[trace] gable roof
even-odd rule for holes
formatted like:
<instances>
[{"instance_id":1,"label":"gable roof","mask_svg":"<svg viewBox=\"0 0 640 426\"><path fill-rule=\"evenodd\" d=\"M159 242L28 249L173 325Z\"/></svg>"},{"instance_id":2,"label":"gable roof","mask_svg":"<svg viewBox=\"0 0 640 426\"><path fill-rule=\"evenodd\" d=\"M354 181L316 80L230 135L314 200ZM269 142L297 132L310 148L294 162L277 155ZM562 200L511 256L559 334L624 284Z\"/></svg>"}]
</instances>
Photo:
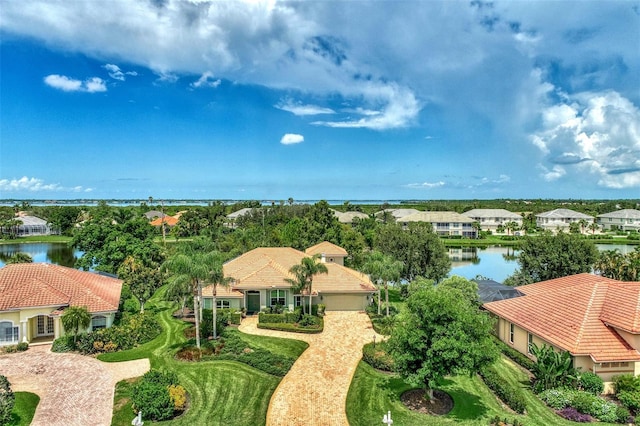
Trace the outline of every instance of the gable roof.
<instances>
[{"instance_id":1,"label":"gable roof","mask_svg":"<svg viewBox=\"0 0 640 426\"><path fill-rule=\"evenodd\" d=\"M330 242L325 241L320 243L306 249L305 253L312 256L319 254L323 254L327 256L344 257L348 255L348 253L345 249Z\"/></svg>"},{"instance_id":2,"label":"gable roof","mask_svg":"<svg viewBox=\"0 0 640 426\"><path fill-rule=\"evenodd\" d=\"M102 312L117 311L119 303L122 284L121 280L114 278L52 264L42 263L9 264L0 269L0 311L18 310L32 307L65 306L86 306L89 312Z\"/></svg>"},{"instance_id":3,"label":"gable roof","mask_svg":"<svg viewBox=\"0 0 640 426\"><path fill-rule=\"evenodd\" d=\"M179 219L172 216L168 216L160 217L159 217L149 223L153 226L162 226L163 223L168 225L169 226L174 226L178 223Z\"/></svg>"},{"instance_id":4,"label":"gable roof","mask_svg":"<svg viewBox=\"0 0 640 426\"><path fill-rule=\"evenodd\" d=\"M419 210L411 208L407 209L386 209L375 213L376 216L380 216L384 214L386 212L390 213L395 219L397 219L413 214L420 212Z\"/></svg>"},{"instance_id":5,"label":"gable roof","mask_svg":"<svg viewBox=\"0 0 640 426\"><path fill-rule=\"evenodd\" d=\"M614 327L632 329L640 324L639 314L637 309L640 292L640 282L620 282L599 276L585 273L518 287L524 296L506 300L491 302L483 305L485 309L517 325L545 341L574 355L589 355L595 362L618 361L640 361L640 353L624 340ZM623 298L628 303L619 303Z\"/></svg>"},{"instance_id":6,"label":"gable roof","mask_svg":"<svg viewBox=\"0 0 640 426\"><path fill-rule=\"evenodd\" d=\"M348 224L353 223L354 219L357 218L362 219L366 219L370 216L361 212L356 211L352 211L342 212L335 210L331 209L333 213L337 218L340 223L344 223Z\"/></svg>"},{"instance_id":7,"label":"gable roof","mask_svg":"<svg viewBox=\"0 0 640 426\"><path fill-rule=\"evenodd\" d=\"M234 220L242 216L246 215L250 213L254 210L256 210L256 208L243 208L239 210L231 213L226 216L228 220Z\"/></svg>"},{"instance_id":8,"label":"gable roof","mask_svg":"<svg viewBox=\"0 0 640 426\"><path fill-rule=\"evenodd\" d=\"M277 288L290 288L289 284L284 281L288 278L295 278L288 272L291 267L300 263L301 259L310 255L289 247L282 247L272 248L262 247L250 251L226 263L223 267L224 275L235 279L233 290L255 290ZM328 274L319 274L313 278L313 292L332 292L345 293L372 292L376 289L367 276L351 269L335 263L324 263L328 270Z\"/></svg>"}]
</instances>

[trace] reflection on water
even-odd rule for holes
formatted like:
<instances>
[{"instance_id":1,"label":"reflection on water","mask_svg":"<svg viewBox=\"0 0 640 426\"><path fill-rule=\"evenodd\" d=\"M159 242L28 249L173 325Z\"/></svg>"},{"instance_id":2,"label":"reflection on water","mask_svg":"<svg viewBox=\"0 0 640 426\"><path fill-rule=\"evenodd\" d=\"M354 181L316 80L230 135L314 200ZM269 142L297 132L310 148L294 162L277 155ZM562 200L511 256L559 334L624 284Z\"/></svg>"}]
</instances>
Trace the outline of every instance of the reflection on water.
<instances>
[{"instance_id":1,"label":"reflection on water","mask_svg":"<svg viewBox=\"0 0 640 426\"><path fill-rule=\"evenodd\" d=\"M51 263L69 267L73 267L77 258L81 256L82 252L76 250L64 243L31 243L27 244L8 244L0 245L0 266L4 266L6 260L14 254L20 252L25 253L32 257L34 262L40 262Z\"/></svg>"},{"instance_id":2,"label":"reflection on water","mask_svg":"<svg viewBox=\"0 0 640 426\"><path fill-rule=\"evenodd\" d=\"M485 248L471 247L449 248L449 255L452 261L452 267L449 276L457 275L470 279L480 276L500 282L512 274L518 268L517 259L518 251L511 247L503 247L494 246Z\"/></svg>"}]
</instances>

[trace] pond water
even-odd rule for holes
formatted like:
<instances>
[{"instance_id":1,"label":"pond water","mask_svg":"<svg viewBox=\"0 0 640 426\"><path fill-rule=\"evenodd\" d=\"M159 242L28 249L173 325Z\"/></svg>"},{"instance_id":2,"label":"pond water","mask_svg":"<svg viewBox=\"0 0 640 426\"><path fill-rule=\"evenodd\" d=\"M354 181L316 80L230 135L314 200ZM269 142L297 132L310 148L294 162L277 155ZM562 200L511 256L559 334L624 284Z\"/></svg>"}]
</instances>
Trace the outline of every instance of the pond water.
<instances>
[{"instance_id":1,"label":"pond water","mask_svg":"<svg viewBox=\"0 0 640 426\"><path fill-rule=\"evenodd\" d=\"M0 245L0 266L4 266L6 258L18 252L26 253L32 257L34 262L39 262L52 263L73 268L75 262L83 253L75 249L64 243L29 243L27 244L4 244Z\"/></svg>"}]
</instances>

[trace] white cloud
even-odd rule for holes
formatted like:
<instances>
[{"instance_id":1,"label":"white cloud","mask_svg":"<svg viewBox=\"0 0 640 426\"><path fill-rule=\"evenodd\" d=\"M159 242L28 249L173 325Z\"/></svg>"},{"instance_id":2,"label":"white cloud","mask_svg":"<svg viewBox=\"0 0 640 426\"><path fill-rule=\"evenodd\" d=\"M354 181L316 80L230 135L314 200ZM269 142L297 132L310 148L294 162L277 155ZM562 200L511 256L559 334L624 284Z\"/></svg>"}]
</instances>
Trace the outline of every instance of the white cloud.
<instances>
[{"instance_id":1,"label":"white cloud","mask_svg":"<svg viewBox=\"0 0 640 426\"><path fill-rule=\"evenodd\" d=\"M297 116L319 115L322 114L335 114L335 111L330 108L323 107L314 105L306 105L295 103L290 100L280 103L274 106L276 108L289 112Z\"/></svg>"},{"instance_id":2,"label":"white cloud","mask_svg":"<svg viewBox=\"0 0 640 426\"><path fill-rule=\"evenodd\" d=\"M87 93L104 92L108 90L104 81L98 77L93 77L83 81L72 79L66 76L53 74L45 77L44 82L51 87L60 90L68 92L87 92Z\"/></svg>"},{"instance_id":3,"label":"white cloud","mask_svg":"<svg viewBox=\"0 0 640 426\"><path fill-rule=\"evenodd\" d=\"M433 182L413 183L405 185L406 187L414 189L430 189L444 186L446 182L440 181L436 181L438 182Z\"/></svg>"},{"instance_id":4,"label":"white cloud","mask_svg":"<svg viewBox=\"0 0 640 426\"><path fill-rule=\"evenodd\" d=\"M287 133L281 138L280 143L286 145L296 144L300 143L304 141L304 136L299 134L295 134Z\"/></svg>"},{"instance_id":5,"label":"white cloud","mask_svg":"<svg viewBox=\"0 0 640 426\"><path fill-rule=\"evenodd\" d=\"M640 186L640 111L631 101L614 90L604 92L587 92L570 95L564 94L562 103L553 104L542 111L542 124L540 129L530 136L530 140L544 155L546 160L552 167L542 166L542 177L547 180L554 180L571 177L582 180L592 178L600 186L607 188L629 188Z\"/></svg>"},{"instance_id":6,"label":"white cloud","mask_svg":"<svg viewBox=\"0 0 640 426\"><path fill-rule=\"evenodd\" d=\"M22 178L16 179L0 179L0 191L11 192L58 192L62 191L81 192L89 192L93 190L92 188L86 188L79 186L68 188L64 187L57 183L45 183L45 181L39 178L23 176Z\"/></svg>"},{"instance_id":7,"label":"white cloud","mask_svg":"<svg viewBox=\"0 0 640 426\"><path fill-rule=\"evenodd\" d=\"M193 88L208 87L216 88L221 84L221 80L214 78L214 74L210 72L206 72L201 75L201 77L196 81L190 84Z\"/></svg>"},{"instance_id":8,"label":"white cloud","mask_svg":"<svg viewBox=\"0 0 640 426\"><path fill-rule=\"evenodd\" d=\"M125 72L120 69L120 67L114 64L106 64L102 67L107 70L110 77L116 80L123 81L127 80L125 76L138 76L137 72L133 71L129 71Z\"/></svg>"}]
</instances>

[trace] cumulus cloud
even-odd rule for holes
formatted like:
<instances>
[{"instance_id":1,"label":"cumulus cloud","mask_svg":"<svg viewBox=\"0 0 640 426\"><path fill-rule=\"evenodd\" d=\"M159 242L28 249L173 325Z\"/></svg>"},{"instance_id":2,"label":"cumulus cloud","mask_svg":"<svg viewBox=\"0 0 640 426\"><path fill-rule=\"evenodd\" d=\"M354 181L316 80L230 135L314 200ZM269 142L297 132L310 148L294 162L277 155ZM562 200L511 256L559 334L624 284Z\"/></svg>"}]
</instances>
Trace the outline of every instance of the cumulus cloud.
<instances>
[{"instance_id":1,"label":"cumulus cloud","mask_svg":"<svg viewBox=\"0 0 640 426\"><path fill-rule=\"evenodd\" d=\"M100 77L93 77L83 81L70 78L66 76L55 74L45 76L44 82L51 87L60 90L68 92L85 92L90 93L103 92L107 91L106 83Z\"/></svg>"},{"instance_id":2,"label":"cumulus cloud","mask_svg":"<svg viewBox=\"0 0 640 426\"><path fill-rule=\"evenodd\" d=\"M280 143L286 145L296 144L300 143L304 141L304 136L299 134L295 134L287 133L281 138Z\"/></svg>"},{"instance_id":3,"label":"cumulus cloud","mask_svg":"<svg viewBox=\"0 0 640 426\"><path fill-rule=\"evenodd\" d=\"M47 183L43 180L38 178L24 176L17 179L0 179L0 191L9 192L57 192L61 191L82 192L89 192L93 190L92 188L85 188L81 186L77 186L69 188L63 186L57 183Z\"/></svg>"},{"instance_id":4,"label":"cumulus cloud","mask_svg":"<svg viewBox=\"0 0 640 426\"><path fill-rule=\"evenodd\" d=\"M191 87L197 88L204 87L209 87L216 88L221 84L221 80L214 78L213 73L209 72L204 72L201 76L197 81L191 83Z\"/></svg>"},{"instance_id":5,"label":"cumulus cloud","mask_svg":"<svg viewBox=\"0 0 640 426\"><path fill-rule=\"evenodd\" d=\"M544 154L545 160L554 166L541 165L543 179L551 181L570 176L595 179L598 185L607 188L627 188L640 186L640 111L631 101L615 91L587 92L570 95L564 93L562 102L551 105L542 111L542 127L530 137L531 142Z\"/></svg>"}]
</instances>

